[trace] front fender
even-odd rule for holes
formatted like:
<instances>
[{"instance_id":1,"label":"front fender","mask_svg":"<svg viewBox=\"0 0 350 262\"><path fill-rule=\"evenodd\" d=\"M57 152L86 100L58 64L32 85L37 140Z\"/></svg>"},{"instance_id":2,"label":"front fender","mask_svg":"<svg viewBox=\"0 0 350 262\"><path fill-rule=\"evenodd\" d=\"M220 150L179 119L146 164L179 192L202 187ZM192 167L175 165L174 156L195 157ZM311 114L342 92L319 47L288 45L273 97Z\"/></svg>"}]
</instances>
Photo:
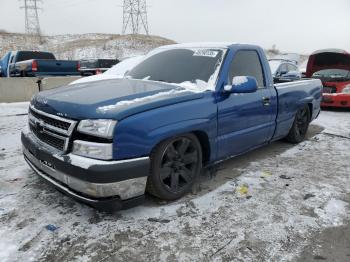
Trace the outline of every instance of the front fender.
<instances>
[{"instance_id":1,"label":"front fender","mask_svg":"<svg viewBox=\"0 0 350 262\"><path fill-rule=\"evenodd\" d=\"M115 130L113 158L117 160L151 155L150 154L157 144L171 137L190 132L199 131L205 133L209 140L211 153L215 151L215 139L217 135L217 127L216 114L217 112L215 100L212 96L207 96L206 98L195 100L155 109L138 114L127 118L118 123Z\"/></svg>"}]
</instances>

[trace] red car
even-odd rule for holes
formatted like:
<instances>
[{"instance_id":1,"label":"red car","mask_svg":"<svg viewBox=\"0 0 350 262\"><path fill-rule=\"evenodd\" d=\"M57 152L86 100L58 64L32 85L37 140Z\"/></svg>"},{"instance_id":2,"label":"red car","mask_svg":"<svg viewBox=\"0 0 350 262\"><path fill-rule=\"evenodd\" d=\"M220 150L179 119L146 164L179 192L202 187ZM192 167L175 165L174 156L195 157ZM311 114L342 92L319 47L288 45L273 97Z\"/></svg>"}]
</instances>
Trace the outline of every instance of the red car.
<instances>
[{"instance_id":1,"label":"red car","mask_svg":"<svg viewBox=\"0 0 350 262\"><path fill-rule=\"evenodd\" d=\"M326 50L315 51L309 58L306 73L306 77L311 78L309 77L321 79L324 87L323 90L323 99L321 105L323 107L345 107L350 108L350 55L347 51L336 49L324 49Z\"/></svg>"}]
</instances>

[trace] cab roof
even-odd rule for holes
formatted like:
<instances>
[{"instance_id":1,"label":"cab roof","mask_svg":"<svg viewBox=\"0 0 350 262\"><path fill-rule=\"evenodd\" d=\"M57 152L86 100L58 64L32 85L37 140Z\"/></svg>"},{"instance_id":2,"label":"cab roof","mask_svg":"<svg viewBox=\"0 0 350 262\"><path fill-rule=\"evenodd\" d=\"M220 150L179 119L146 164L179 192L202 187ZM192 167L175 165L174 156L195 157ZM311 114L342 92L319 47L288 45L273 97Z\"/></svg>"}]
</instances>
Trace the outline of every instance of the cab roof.
<instances>
[{"instance_id":1,"label":"cab roof","mask_svg":"<svg viewBox=\"0 0 350 262\"><path fill-rule=\"evenodd\" d=\"M242 43L222 42L196 42L192 43L186 43L167 45L156 48L159 49L163 49L182 48L221 48L225 49L230 47L234 45L242 45L246 46L259 48L258 46L247 44Z\"/></svg>"}]
</instances>

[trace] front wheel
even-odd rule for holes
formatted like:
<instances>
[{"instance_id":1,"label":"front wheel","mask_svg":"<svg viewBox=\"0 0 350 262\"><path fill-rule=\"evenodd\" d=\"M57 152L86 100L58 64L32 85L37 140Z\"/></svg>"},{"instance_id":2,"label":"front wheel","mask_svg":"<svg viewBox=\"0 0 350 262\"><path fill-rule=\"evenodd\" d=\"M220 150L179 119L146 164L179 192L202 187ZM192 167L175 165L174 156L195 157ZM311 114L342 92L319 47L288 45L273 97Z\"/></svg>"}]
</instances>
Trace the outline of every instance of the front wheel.
<instances>
[{"instance_id":1,"label":"front wheel","mask_svg":"<svg viewBox=\"0 0 350 262\"><path fill-rule=\"evenodd\" d=\"M197 137L192 134L187 134L169 139L159 144L155 149L151 155L151 173L148 179L147 190L150 194L165 200L174 200L179 198L186 194L192 187L202 168L202 149Z\"/></svg>"},{"instance_id":2,"label":"front wheel","mask_svg":"<svg viewBox=\"0 0 350 262\"><path fill-rule=\"evenodd\" d=\"M296 144L302 142L305 138L309 126L310 120L310 112L309 108L306 104L305 106L299 109L296 114L292 127L290 131L286 138L287 141Z\"/></svg>"}]
</instances>

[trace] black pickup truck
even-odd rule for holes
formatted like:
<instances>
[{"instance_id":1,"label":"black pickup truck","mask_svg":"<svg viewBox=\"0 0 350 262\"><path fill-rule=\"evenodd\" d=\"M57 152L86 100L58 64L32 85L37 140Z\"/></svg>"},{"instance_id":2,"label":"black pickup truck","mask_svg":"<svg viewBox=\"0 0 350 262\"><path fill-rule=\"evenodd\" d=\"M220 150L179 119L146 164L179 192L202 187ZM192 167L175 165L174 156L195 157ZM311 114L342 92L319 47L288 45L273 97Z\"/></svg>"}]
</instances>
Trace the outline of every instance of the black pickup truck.
<instances>
[{"instance_id":1,"label":"black pickup truck","mask_svg":"<svg viewBox=\"0 0 350 262\"><path fill-rule=\"evenodd\" d=\"M118 59L83 59L85 60L80 60L80 72L82 76L88 76L100 74L105 72L110 68L120 62Z\"/></svg>"},{"instance_id":2,"label":"black pickup truck","mask_svg":"<svg viewBox=\"0 0 350 262\"><path fill-rule=\"evenodd\" d=\"M80 70L80 65L78 61L57 60L53 54L48 52L32 51L11 51L6 54L0 61L0 65L2 66L2 72L3 76L8 77L22 77L45 76L57 76L76 75L80 75L79 68Z\"/></svg>"}]
</instances>

